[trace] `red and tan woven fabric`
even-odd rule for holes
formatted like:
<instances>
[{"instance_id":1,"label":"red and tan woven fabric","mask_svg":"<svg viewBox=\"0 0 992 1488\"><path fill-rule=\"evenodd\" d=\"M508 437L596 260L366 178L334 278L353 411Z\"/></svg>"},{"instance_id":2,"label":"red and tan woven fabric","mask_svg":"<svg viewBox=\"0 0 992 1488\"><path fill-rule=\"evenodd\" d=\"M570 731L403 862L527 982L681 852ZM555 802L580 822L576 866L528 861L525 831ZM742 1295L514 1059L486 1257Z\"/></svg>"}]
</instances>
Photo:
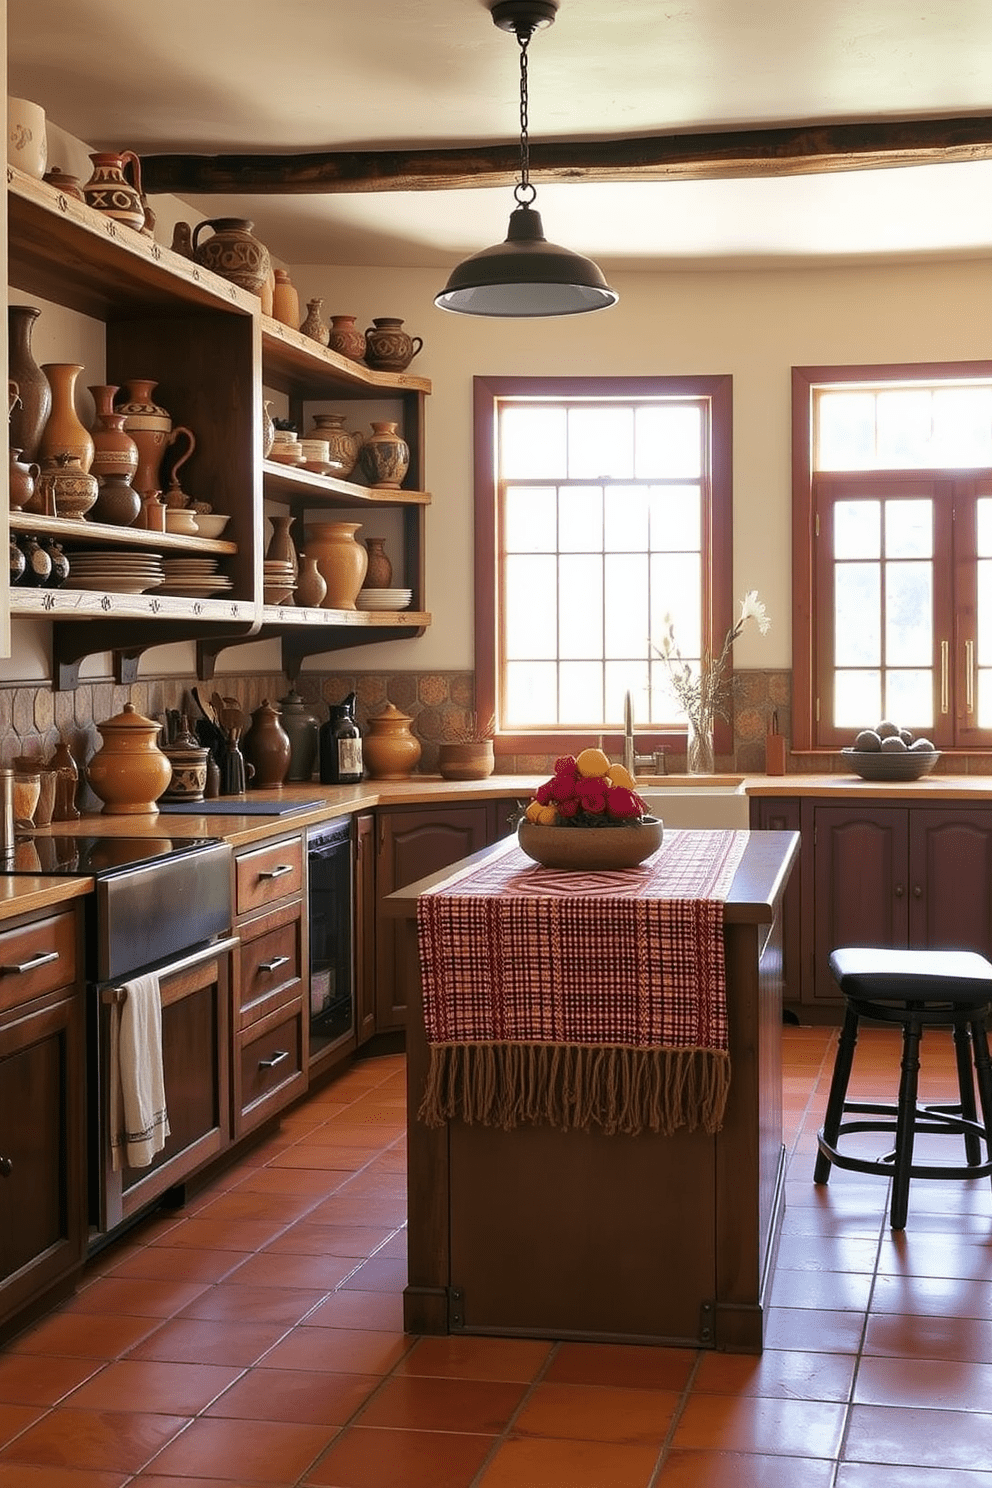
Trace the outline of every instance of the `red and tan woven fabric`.
<instances>
[{"instance_id":1,"label":"red and tan woven fabric","mask_svg":"<svg viewBox=\"0 0 992 1488\"><path fill-rule=\"evenodd\" d=\"M722 905L745 847L747 834L722 831L702 833L669 832L662 848L639 868L609 873L563 873L536 866L514 846L481 869L465 871L419 898L418 931L430 1069L420 1117L432 1125L454 1118L511 1128L522 1121L547 1121L564 1128L598 1126L609 1132L672 1131L681 1126L719 1130L729 1084L729 1066Z\"/></svg>"}]
</instances>

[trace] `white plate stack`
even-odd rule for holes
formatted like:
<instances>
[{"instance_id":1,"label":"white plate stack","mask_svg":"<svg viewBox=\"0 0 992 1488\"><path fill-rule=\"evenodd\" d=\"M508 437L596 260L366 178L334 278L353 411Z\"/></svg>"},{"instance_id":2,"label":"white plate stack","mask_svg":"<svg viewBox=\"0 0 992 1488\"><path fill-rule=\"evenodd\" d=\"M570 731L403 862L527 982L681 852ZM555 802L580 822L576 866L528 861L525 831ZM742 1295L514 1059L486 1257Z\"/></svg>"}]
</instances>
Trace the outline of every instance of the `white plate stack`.
<instances>
[{"instance_id":1,"label":"white plate stack","mask_svg":"<svg viewBox=\"0 0 992 1488\"><path fill-rule=\"evenodd\" d=\"M402 610L410 605L412 598L412 589L376 588L364 588L359 591L356 601L357 607L364 610Z\"/></svg>"},{"instance_id":2,"label":"white plate stack","mask_svg":"<svg viewBox=\"0 0 992 1488\"><path fill-rule=\"evenodd\" d=\"M158 554L122 552L118 549L104 550L90 549L69 555L70 571L63 588L78 590L97 590L111 593L138 594L161 585L164 579L163 560Z\"/></svg>"},{"instance_id":3,"label":"white plate stack","mask_svg":"<svg viewBox=\"0 0 992 1488\"><path fill-rule=\"evenodd\" d=\"M163 559L164 580L160 592L168 595L200 598L225 593L233 587L232 580L217 570L217 559L208 557L176 557Z\"/></svg>"}]
</instances>

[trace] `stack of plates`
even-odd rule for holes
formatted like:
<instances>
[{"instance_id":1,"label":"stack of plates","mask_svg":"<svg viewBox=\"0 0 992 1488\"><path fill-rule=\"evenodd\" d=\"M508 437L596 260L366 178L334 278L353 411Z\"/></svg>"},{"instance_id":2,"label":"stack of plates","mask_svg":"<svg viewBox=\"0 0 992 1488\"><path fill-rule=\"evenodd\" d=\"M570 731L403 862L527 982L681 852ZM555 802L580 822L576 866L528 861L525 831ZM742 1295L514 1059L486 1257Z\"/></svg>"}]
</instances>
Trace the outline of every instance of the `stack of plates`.
<instances>
[{"instance_id":1,"label":"stack of plates","mask_svg":"<svg viewBox=\"0 0 992 1488\"><path fill-rule=\"evenodd\" d=\"M408 607L412 599L412 589L372 588L363 588L358 593L356 601L358 609L373 610L401 610Z\"/></svg>"},{"instance_id":2,"label":"stack of plates","mask_svg":"<svg viewBox=\"0 0 992 1488\"><path fill-rule=\"evenodd\" d=\"M263 563L263 599L266 604L282 604L291 602L295 584L294 564L289 560L265 559Z\"/></svg>"},{"instance_id":3,"label":"stack of plates","mask_svg":"<svg viewBox=\"0 0 992 1488\"><path fill-rule=\"evenodd\" d=\"M70 555L70 573L63 587L70 589L91 589L111 593L138 594L161 585L164 579L163 560L158 554L122 552L118 549L106 550L91 549Z\"/></svg>"},{"instance_id":4,"label":"stack of plates","mask_svg":"<svg viewBox=\"0 0 992 1488\"><path fill-rule=\"evenodd\" d=\"M161 593L170 595L201 598L226 592L233 587L232 580L217 571L217 559L208 557L177 557L163 559L164 581L161 586Z\"/></svg>"}]
</instances>

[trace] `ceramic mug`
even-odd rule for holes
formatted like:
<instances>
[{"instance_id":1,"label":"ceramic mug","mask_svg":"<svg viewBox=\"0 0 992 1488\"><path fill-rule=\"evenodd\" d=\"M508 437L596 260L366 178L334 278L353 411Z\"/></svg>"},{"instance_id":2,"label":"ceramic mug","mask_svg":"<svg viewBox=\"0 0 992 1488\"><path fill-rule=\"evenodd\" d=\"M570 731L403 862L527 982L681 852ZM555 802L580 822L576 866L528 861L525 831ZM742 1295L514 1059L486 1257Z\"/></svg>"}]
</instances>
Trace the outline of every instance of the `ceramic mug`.
<instances>
[{"instance_id":1,"label":"ceramic mug","mask_svg":"<svg viewBox=\"0 0 992 1488\"><path fill-rule=\"evenodd\" d=\"M7 156L9 163L26 174L40 180L44 175L47 165L47 142L45 112L41 106L25 99L8 97L8 131Z\"/></svg>"}]
</instances>

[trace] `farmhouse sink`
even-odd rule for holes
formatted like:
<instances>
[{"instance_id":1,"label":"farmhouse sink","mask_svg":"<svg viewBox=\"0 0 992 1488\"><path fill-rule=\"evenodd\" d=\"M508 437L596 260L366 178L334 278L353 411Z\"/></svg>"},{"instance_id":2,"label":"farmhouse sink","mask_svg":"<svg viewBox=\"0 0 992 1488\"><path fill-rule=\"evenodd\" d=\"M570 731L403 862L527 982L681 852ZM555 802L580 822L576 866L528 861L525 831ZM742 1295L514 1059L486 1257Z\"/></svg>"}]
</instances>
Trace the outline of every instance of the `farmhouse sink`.
<instances>
[{"instance_id":1,"label":"farmhouse sink","mask_svg":"<svg viewBox=\"0 0 992 1488\"><path fill-rule=\"evenodd\" d=\"M749 825L749 806L742 777L687 777L659 779L653 782L638 780L638 793L645 802L651 814L660 817L666 825L675 828L724 828L747 829Z\"/></svg>"}]
</instances>

